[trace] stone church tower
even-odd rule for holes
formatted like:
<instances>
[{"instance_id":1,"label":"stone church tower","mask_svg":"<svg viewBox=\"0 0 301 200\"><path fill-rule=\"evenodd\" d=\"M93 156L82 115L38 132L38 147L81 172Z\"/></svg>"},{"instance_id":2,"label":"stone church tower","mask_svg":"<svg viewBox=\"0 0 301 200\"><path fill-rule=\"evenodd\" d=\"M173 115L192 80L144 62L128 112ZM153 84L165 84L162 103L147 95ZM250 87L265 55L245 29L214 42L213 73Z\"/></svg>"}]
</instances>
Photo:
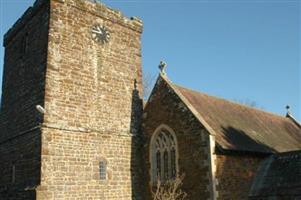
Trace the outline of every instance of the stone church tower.
<instances>
[{"instance_id":1,"label":"stone church tower","mask_svg":"<svg viewBox=\"0 0 301 200\"><path fill-rule=\"evenodd\" d=\"M142 113L141 58L141 44L142 22L136 18L127 19L120 12L111 9L98 2L85 0L37 0L4 36L5 58L0 124L0 199L116 199L120 200L143 199L143 173L140 136L140 121Z\"/></svg>"}]
</instances>

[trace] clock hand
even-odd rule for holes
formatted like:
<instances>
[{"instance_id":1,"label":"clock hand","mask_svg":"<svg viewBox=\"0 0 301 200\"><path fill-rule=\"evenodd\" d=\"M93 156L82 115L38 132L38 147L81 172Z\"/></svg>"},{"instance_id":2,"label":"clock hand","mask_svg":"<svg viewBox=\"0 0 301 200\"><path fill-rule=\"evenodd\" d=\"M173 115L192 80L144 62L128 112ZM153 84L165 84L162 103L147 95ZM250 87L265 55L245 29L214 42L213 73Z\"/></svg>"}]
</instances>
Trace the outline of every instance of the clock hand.
<instances>
[{"instance_id":1,"label":"clock hand","mask_svg":"<svg viewBox=\"0 0 301 200\"><path fill-rule=\"evenodd\" d=\"M102 34L104 33L100 30L101 31L93 30L91 31L94 33L98 33Z\"/></svg>"}]
</instances>

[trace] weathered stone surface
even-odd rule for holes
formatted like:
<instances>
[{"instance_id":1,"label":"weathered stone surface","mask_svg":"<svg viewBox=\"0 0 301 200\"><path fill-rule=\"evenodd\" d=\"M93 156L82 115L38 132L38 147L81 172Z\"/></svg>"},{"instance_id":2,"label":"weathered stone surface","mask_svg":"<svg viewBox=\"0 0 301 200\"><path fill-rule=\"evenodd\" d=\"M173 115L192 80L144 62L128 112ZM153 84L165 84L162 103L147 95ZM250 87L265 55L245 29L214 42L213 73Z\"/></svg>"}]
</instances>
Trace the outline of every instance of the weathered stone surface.
<instances>
[{"instance_id":1,"label":"weathered stone surface","mask_svg":"<svg viewBox=\"0 0 301 200\"><path fill-rule=\"evenodd\" d=\"M141 63L140 32L135 31L114 21L120 19L116 17L109 20L103 18L93 13L84 10L88 5L92 7L99 5L84 1L83 5L79 4L83 1L67 1L63 4L56 1L52 1L51 8L49 37L48 60L48 66L46 76L46 99L45 106L47 113L45 116L45 123L54 123L58 126L75 127L81 127L86 129L116 132L129 133L135 131L135 126L131 126L131 121L136 120L136 116L132 118L132 103L139 103L137 98L141 93ZM96 24L100 24L105 26L111 33L110 43L102 45L92 40L92 27ZM112 10L107 10L103 8L102 15L110 14ZM138 88L134 88L135 81L137 81ZM84 5L82 9L77 8Z\"/></svg>"},{"instance_id":2,"label":"weathered stone surface","mask_svg":"<svg viewBox=\"0 0 301 200\"><path fill-rule=\"evenodd\" d=\"M249 152L226 152L222 150L219 144L215 141L214 136L209 133L202 124L195 116L191 110L188 103L179 92L174 84L171 83L165 75L161 75L158 80L149 101L144 110L144 119L143 123L145 138L147 144L145 150L146 154L145 159L147 163L146 168L150 169L149 151L151 139L157 127L162 124L166 124L174 130L177 136L178 141L180 174L186 174L183 184L183 189L188 195L188 199L247 199L252 182L261 161L268 155Z\"/></svg>"},{"instance_id":3,"label":"weathered stone surface","mask_svg":"<svg viewBox=\"0 0 301 200\"><path fill-rule=\"evenodd\" d=\"M222 200L227 199L237 199L244 200L248 199L248 195L252 184L253 179L257 171L258 167L260 163L264 158L260 156L244 155L217 155L215 160L216 166L216 172L217 184L216 188L218 192L218 199Z\"/></svg>"},{"instance_id":4,"label":"weathered stone surface","mask_svg":"<svg viewBox=\"0 0 301 200\"><path fill-rule=\"evenodd\" d=\"M150 159L149 151L151 138L154 132L162 123L174 130L178 141L179 173L185 175L182 189L187 193L190 200L211 199L246 199L256 170L263 157L249 154L238 155L218 153L218 144L191 110L187 104L168 81L160 77L150 99L145 108L143 124L143 135L141 130L142 118L142 105L141 44L142 22L136 18L128 19L120 13L101 4L86 0L38 0L8 32L4 37L5 51L5 60L0 122L0 199L65 199L98 199L139 200L150 199L152 186L150 182ZM106 27L111 37L108 43L97 43L92 39L91 28L98 24ZM107 165L107 180L100 180L99 162L104 160ZM36 105L41 105L45 110L45 114L37 112Z\"/></svg>"},{"instance_id":5,"label":"weathered stone surface","mask_svg":"<svg viewBox=\"0 0 301 200\"><path fill-rule=\"evenodd\" d=\"M43 141L41 186L37 190L38 199L66 199L70 198L75 199L132 199L132 197L139 197L140 193L134 193L140 188L137 179L133 179L140 168L138 157L139 153L136 148L135 138L124 135L116 135L108 133L92 132L77 132L58 130L54 130L51 128L43 128ZM100 180L99 175L99 161L104 158L107 162L108 172L108 180L104 181Z\"/></svg>"},{"instance_id":6,"label":"weathered stone surface","mask_svg":"<svg viewBox=\"0 0 301 200\"><path fill-rule=\"evenodd\" d=\"M45 71L46 67L47 49L48 23L49 15L47 3L40 5L37 4L35 8L29 9L10 31L4 37L5 54L3 80L1 109L0 116L0 199L35 199L35 194L34 187L39 184L40 180L41 146L41 132L38 125L43 122L43 116L35 109L36 105L44 105Z\"/></svg>"},{"instance_id":7,"label":"weathered stone surface","mask_svg":"<svg viewBox=\"0 0 301 200\"><path fill-rule=\"evenodd\" d=\"M209 176L210 171L209 166L210 161L209 158L209 135L204 128L190 112L180 99L168 85L162 80L156 85L150 100L147 104L144 111L144 116L143 127L146 144L145 149L145 156L146 168L150 169L150 159L149 151L151 138L157 127L158 127L162 124L165 124L175 131L178 143L179 165L179 174L185 174L185 176L182 189L188 194L188 199L192 200L209 199L211 190ZM148 171L147 181L149 184L149 194L151 189L150 176L150 171Z\"/></svg>"},{"instance_id":8,"label":"weathered stone surface","mask_svg":"<svg viewBox=\"0 0 301 200\"><path fill-rule=\"evenodd\" d=\"M40 154L41 138L41 132L38 128L23 135L14 138L10 140L0 143L0 162L1 160L0 169L0 199L33 199L35 192L30 190L39 184L40 180L40 168L41 158ZM15 174L14 178L15 180L13 183L13 164L15 167Z\"/></svg>"},{"instance_id":9,"label":"weathered stone surface","mask_svg":"<svg viewBox=\"0 0 301 200\"><path fill-rule=\"evenodd\" d=\"M31 199L143 199L143 175L141 131L142 102L141 97L142 92L141 79L141 44L142 22L137 18L129 19L123 16L119 11L115 11L101 4L85 0L38 0L5 36L6 53L1 116L0 152L1 168L5 176L0 177L0 182L5 191L14 190L15 195L2 197L6 199L17 199L23 195L29 195ZM105 44L98 43L92 40L91 28L97 24L105 26L110 33L110 41ZM99 177L99 160L107 160L107 180L101 181ZM26 183L15 189L15 184L20 181L24 182L34 180L33 194L23 192L26 188ZM17 172L16 183L10 183L12 161L16 161ZM22 47L22 35L28 33L28 43L26 55L18 50ZM36 104L44 107L46 111L44 116L36 110ZM22 151L26 151L26 158L20 158ZM28 130L37 127L37 131L29 133ZM33 140L26 144L29 137ZM31 163L24 166L28 159Z\"/></svg>"},{"instance_id":10,"label":"weathered stone surface","mask_svg":"<svg viewBox=\"0 0 301 200\"><path fill-rule=\"evenodd\" d=\"M36 109L36 105L43 105L44 101L45 77L45 73L47 58L48 19L49 17L47 4L44 4L30 16L32 18L26 17L30 14L25 15L25 18L20 19L19 25L15 26L16 31L11 30L5 38L5 55L2 92L0 122L0 141L4 141L17 136L30 129L42 122L42 118L40 114Z\"/></svg>"}]
</instances>

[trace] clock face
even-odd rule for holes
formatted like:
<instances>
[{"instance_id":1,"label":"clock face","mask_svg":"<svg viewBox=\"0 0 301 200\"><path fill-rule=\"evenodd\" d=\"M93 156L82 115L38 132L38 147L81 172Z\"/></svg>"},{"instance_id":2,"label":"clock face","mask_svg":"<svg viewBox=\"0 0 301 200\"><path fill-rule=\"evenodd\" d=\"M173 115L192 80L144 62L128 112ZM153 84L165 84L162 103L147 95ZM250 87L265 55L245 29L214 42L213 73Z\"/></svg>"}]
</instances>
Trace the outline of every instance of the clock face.
<instances>
[{"instance_id":1,"label":"clock face","mask_svg":"<svg viewBox=\"0 0 301 200\"><path fill-rule=\"evenodd\" d=\"M104 44L104 43L108 43L110 38L110 36L109 32L104 26L100 25L96 25L92 27L92 37L94 41Z\"/></svg>"}]
</instances>

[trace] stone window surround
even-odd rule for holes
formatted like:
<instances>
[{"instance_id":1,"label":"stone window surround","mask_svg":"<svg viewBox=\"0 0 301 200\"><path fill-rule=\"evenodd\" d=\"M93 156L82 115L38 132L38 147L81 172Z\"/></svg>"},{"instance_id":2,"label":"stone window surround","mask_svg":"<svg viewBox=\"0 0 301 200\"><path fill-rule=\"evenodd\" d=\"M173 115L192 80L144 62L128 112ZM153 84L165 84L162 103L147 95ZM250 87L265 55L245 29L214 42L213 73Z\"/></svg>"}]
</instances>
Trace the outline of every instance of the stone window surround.
<instances>
[{"instance_id":1,"label":"stone window surround","mask_svg":"<svg viewBox=\"0 0 301 200\"><path fill-rule=\"evenodd\" d=\"M149 158L151 166L150 173L151 180L151 184L154 185L157 183L157 173L156 166L157 160L156 158L157 150L155 146L156 144L157 136L164 130L171 134L174 140L175 146L174 144L175 150L175 161L176 175L177 177L179 173L178 160L179 157L178 152L178 147L177 138L175 132L169 126L165 124L160 124L162 125L158 126L152 135L150 145L149 154ZM161 171L163 171L164 165L162 161L161 162ZM169 171L171 166L169 163Z\"/></svg>"}]
</instances>

